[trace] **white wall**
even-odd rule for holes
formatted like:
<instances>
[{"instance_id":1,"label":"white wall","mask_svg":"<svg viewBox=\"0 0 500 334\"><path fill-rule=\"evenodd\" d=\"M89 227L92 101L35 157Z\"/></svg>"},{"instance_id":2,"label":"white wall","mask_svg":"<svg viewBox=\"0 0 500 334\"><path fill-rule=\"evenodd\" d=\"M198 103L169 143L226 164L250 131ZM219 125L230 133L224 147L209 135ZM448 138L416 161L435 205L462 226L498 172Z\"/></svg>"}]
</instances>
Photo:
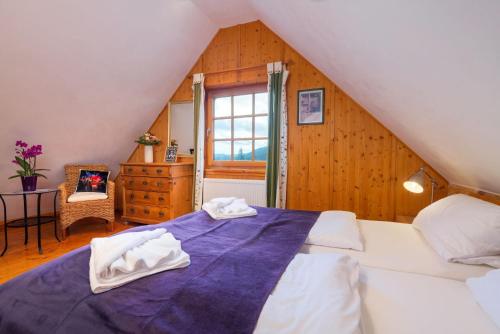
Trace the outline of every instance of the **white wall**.
<instances>
[{"instance_id":1,"label":"white wall","mask_svg":"<svg viewBox=\"0 0 500 334\"><path fill-rule=\"evenodd\" d=\"M0 190L17 190L21 187L19 179L7 180L16 170L12 163L15 141L19 139L44 146L44 154L39 160L39 167L52 169L47 173L48 181L40 180L40 187L54 187L63 180L63 165L67 163L103 162L109 165L116 175L119 163L127 158L135 146L134 139L148 128L217 30L217 26L190 1L176 0L169 1L155 0L146 1L118 0L101 1L35 0L0 0ZM9 201L10 219L21 215L21 201ZM50 206L45 205L46 210L51 210Z\"/></svg>"}]
</instances>

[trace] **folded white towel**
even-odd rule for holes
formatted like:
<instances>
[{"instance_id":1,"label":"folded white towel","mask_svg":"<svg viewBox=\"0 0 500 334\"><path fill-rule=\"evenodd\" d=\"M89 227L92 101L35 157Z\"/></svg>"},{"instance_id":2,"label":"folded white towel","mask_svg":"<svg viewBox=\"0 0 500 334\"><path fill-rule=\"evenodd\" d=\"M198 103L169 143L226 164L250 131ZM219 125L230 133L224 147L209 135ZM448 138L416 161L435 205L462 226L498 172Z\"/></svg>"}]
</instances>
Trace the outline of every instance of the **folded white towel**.
<instances>
[{"instance_id":1,"label":"folded white towel","mask_svg":"<svg viewBox=\"0 0 500 334\"><path fill-rule=\"evenodd\" d=\"M249 207L246 202L245 199L241 198L242 199L237 199L233 200L230 204L222 208L221 208L220 212L223 214L235 214L247 211Z\"/></svg>"},{"instance_id":2,"label":"folded white towel","mask_svg":"<svg viewBox=\"0 0 500 334\"><path fill-rule=\"evenodd\" d=\"M217 220L253 216L257 215L257 211L253 208L249 207L244 199L240 199L233 197L229 197L225 198L215 198L210 201L203 204L202 209L206 211L212 218Z\"/></svg>"},{"instance_id":3,"label":"folded white towel","mask_svg":"<svg viewBox=\"0 0 500 334\"><path fill-rule=\"evenodd\" d=\"M235 197L221 197L219 198L215 198L209 201L208 203L211 203L215 208L220 209L226 207L238 199Z\"/></svg>"},{"instance_id":4,"label":"folded white towel","mask_svg":"<svg viewBox=\"0 0 500 334\"><path fill-rule=\"evenodd\" d=\"M94 238L91 242L91 255L89 265L89 277L92 293L101 293L145 276L171 269L186 267L190 264L190 256L182 250L180 241L175 239L173 235L162 228L151 231L131 232L105 238Z\"/></svg>"}]
</instances>

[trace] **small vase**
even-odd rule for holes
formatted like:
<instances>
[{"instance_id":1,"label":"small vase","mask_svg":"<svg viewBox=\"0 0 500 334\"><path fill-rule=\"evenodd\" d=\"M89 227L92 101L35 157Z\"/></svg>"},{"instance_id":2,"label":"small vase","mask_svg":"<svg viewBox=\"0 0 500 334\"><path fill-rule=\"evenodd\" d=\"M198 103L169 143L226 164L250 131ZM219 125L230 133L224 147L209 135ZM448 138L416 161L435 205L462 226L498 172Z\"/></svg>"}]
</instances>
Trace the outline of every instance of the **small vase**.
<instances>
[{"instance_id":1,"label":"small vase","mask_svg":"<svg viewBox=\"0 0 500 334\"><path fill-rule=\"evenodd\" d=\"M145 163L153 163L154 159L153 152L153 145L144 145L144 159Z\"/></svg>"},{"instance_id":2,"label":"small vase","mask_svg":"<svg viewBox=\"0 0 500 334\"><path fill-rule=\"evenodd\" d=\"M23 191L27 192L31 191L35 191L37 187L37 176L21 176L21 180L23 189Z\"/></svg>"}]
</instances>

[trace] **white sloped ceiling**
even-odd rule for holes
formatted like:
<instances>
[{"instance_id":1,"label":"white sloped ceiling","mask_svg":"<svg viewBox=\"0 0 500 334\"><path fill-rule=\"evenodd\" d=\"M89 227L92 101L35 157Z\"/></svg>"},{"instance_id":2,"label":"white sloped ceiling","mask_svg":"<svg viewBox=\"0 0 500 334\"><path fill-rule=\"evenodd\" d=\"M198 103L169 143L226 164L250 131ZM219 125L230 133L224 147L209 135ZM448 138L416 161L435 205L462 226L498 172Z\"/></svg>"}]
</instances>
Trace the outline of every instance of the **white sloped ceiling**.
<instances>
[{"instance_id":1,"label":"white sloped ceiling","mask_svg":"<svg viewBox=\"0 0 500 334\"><path fill-rule=\"evenodd\" d=\"M18 180L6 181L14 170L10 162L15 141L21 139L44 145L46 154L40 159L40 165L50 169L48 181L42 181L41 186L55 186L63 178L62 167L67 162L106 162L115 172L134 147L133 140L149 126L219 27L260 19L314 64L446 177L450 182L500 192L500 2L493 0L426 0L420 1L400 0L358 1L336 0L158 0L143 1L121 0L98 1L35 0L0 0L0 189L19 189Z\"/></svg>"},{"instance_id":2,"label":"white sloped ceiling","mask_svg":"<svg viewBox=\"0 0 500 334\"><path fill-rule=\"evenodd\" d=\"M252 3L261 20L296 49L361 104L451 182L500 193L500 2L493 0L470 1L466 0L425 0L421 1L401 0L357 1L335 0L269 0L263 1L253 0Z\"/></svg>"},{"instance_id":3,"label":"white sloped ceiling","mask_svg":"<svg viewBox=\"0 0 500 334\"><path fill-rule=\"evenodd\" d=\"M257 17L310 61L413 149L452 183L500 193L500 2L495 0L424 0L420 1L404 0L285 0L217 0L218 6L211 0L192 0L218 24L227 25L235 23L228 18L237 18L244 22Z\"/></svg>"},{"instance_id":4,"label":"white sloped ceiling","mask_svg":"<svg viewBox=\"0 0 500 334\"><path fill-rule=\"evenodd\" d=\"M48 181L40 180L40 187L55 186L63 180L63 165L67 163L90 162L106 162L116 175L119 163L127 158L135 146L134 139L149 127L219 27L190 1L180 0L165 1L161 0L135 1L130 0L84 1L51 0L41 1L0 0L0 190L19 190L20 179L6 180L16 171L12 162L15 141L19 139L44 146L45 153L39 160L39 166L52 169L47 173ZM20 199L9 203L10 218L20 216Z\"/></svg>"}]
</instances>

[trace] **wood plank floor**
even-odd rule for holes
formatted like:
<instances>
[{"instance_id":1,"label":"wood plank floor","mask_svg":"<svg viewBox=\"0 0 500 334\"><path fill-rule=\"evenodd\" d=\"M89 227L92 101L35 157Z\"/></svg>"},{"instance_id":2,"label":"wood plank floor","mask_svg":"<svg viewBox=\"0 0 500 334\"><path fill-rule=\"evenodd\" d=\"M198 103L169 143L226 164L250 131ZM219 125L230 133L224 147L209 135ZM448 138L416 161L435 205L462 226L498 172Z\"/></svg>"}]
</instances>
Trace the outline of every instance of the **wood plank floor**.
<instances>
[{"instance_id":1,"label":"wood plank floor","mask_svg":"<svg viewBox=\"0 0 500 334\"><path fill-rule=\"evenodd\" d=\"M9 228L8 233L8 237L9 243L7 251L0 259L0 284L14 277L52 260L65 254L72 250L88 244L93 237L104 237L127 229L136 226L132 224L127 225L117 216L114 226L114 232L107 231L106 225L102 220L94 219L88 219L77 222L70 227L70 234L64 241L58 242L54 236L54 227L53 223L49 223L42 226L42 242L43 254L38 254L36 230L37 231L36 227L29 228L28 241L28 245L24 245L24 228ZM4 236L3 225L0 228L0 253L4 246Z\"/></svg>"}]
</instances>

